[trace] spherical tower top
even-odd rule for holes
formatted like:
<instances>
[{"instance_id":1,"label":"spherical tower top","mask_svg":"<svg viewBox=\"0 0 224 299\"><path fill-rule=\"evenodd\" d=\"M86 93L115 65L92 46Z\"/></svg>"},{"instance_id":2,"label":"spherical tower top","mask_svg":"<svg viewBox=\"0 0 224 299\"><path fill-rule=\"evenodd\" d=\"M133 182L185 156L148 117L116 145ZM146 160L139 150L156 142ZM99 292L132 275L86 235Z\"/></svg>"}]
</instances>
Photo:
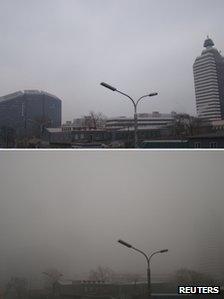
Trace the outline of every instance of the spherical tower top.
<instances>
[{"instance_id":1,"label":"spherical tower top","mask_svg":"<svg viewBox=\"0 0 224 299\"><path fill-rule=\"evenodd\" d=\"M214 45L214 43L211 38L210 39L208 35L207 38L204 43L204 47L207 48L215 46Z\"/></svg>"}]
</instances>

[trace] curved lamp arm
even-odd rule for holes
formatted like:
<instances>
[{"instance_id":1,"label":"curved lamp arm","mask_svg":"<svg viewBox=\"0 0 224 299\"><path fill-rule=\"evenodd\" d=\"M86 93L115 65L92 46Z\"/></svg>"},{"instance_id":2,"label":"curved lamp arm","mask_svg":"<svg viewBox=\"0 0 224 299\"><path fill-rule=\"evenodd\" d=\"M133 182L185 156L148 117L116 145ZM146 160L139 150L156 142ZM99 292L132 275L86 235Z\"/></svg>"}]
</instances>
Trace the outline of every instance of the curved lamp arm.
<instances>
[{"instance_id":1,"label":"curved lamp arm","mask_svg":"<svg viewBox=\"0 0 224 299\"><path fill-rule=\"evenodd\" d=\"M146 255L148 254L146 254L142 251L134 247L132 247L132 249L142 254L143 256L144 254L145 259L146 257L148 267L149 269L150 263L150 258Z\"/></svg>"},{"instance_id":2,"label":"curved lamp arm","mask_svg":"<svg viewBox=\"0 0 224 299\"><path fill-rule=\"evenodd\" d=\"M128 95L118 90L116 90L117 92L129 98L132 102L135 108L136 108L137 105L133 99Z\"/></svg>"},{"instance_id":3,"label":"curved lamp arm","mask_svg":"<svg viewBox=\"0 0 224 299\"><path fill-rule=\"evenodd\" d=\"M159 250L154 252L153 252L149 257L146 253L139 249L124 241L120 239L119 238L118 242L123 245L136 251L140 253L145 257L147 261L148 267L149 269L151 258L155 255L161 253L169 252L168 251L168 249Z\"/></svg>"},{"instance_id":4,"label":"curved lamp arm","mask_svg":"<svg viewBox=\"0 0 224 299\"><path fill-rule=\"evenodd\" d=\"M152 253L149 257L149 262L150 262L152 257L156 254L168 252L168 249L164 249L162 250L156 251Z\"/></svg>"},{"instance_id":5,"label":"curved lamp arm","mask_svg":"<svg viewBox=\"0 0 224 299\"><path fill-rule=\"evenodd\" d=\"M158 95L157 91L156 93L152 93L145 95L144 95L137 100L136 107L140 101L144 98L146 97L150 97Z\"/></svg>"}]
</instances>

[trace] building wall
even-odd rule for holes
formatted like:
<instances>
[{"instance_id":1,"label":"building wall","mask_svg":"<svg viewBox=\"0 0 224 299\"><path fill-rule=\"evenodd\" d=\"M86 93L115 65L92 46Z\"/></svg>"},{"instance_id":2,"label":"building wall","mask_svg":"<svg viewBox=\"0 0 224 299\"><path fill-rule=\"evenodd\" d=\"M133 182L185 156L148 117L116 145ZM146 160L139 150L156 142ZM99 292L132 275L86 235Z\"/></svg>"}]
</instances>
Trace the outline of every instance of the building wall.
<instances>
[{"instance_id":1,"label":"building wall","mask_svg":"<svg viewBox=\"0 0 224 299\"><path fill-rule=\"evenodd\" d=\"M0 127L9 127L14 129L17 137L25 137L36 136L40 135L42 130L43 126L57 127L61 125L61 100L54 96L44 92L38 91L22 91L24 92L19 92L9 95L0 98Z\"/></svg>"},{"instance_id":2,"label":"building wall","mask_svg":"<svg viewBox=\"0 0 224 299\"><path fill-rule=\"evenodd\" d=\"M166 114L162 114L156 111L151 114L145 113L138 114L138 128L140 129L158 127L156 128L167 126L173 124L176 113ZM115 118L108 118L106 121L106 127L109 128L119 128L123 129L126 128L130 128L128 129L134 128L134 119L132 116L131 118L125 117L117 117Z\"/></svg>"},{"instance_id":3,"label":"building wall","mask_svg":"<svg viewBox=\"0 0 224 299\"><path fill-rule=\"evenodd\" d=\"M208 38L205 42L203 47L207 48L202 52L201 56L197 57L193 66L195 88L196 102L197 113L199 117L209 120L221 120L224 116L224 59L221 55L216 48L213 48L214 44L212 40Z\"/></svg>"},{"instance_id":4,"label":"building wall","mask_svg":"<svg viewBox=\"0 0 224 299\"><path fill-rule=\"evenodd\" d=\"M201 148L214 149L219 148L223 149L224 147L224 136L222 137L215 136L201 137L200 136L196 137L190 138L189 143L189 147L192 148L196 149L196 148L200 149Z\"/></svg>"},{"instance_id":5,"label":"building wall","mask_svg":"<svg viewBox=\"0 0 224 299\"><path fill-rule=\"evenodd\" d=\"M57 282L55 286L55 295L59 298L63 298L65 297L69 298L73 298L76 296L82 296L83 299L86 296L100 298L104 296L111 296L118 299L131 299L135 296L140 295L144 295L146 292L147 286L145 283L139 284L113 284L92 282L80 283L63 285Z\"/></svg>"},{"instance_id":6,"label":"building wall","mask_svg":"<svg viewBox=\"0 0 224 299\"><path fill-rule=\"evenodd\" d=\"M44 134L45 139L49 144L57 146L57 145L62 145L64 144L67 148L67 144L71 146L76 144L85 143L99 143L108 145L114 142L120 142L126 144L127 147L133 145L134 141L134 130L118 130L114 129L108 130L110 129L98 130L79 130L74 127L69 126L67 127L63 126L62 128L55 128L57 129L50 128L46 129ZM143 130L143 129L138 130L138 140L140 145L142 141L146 140L162 138L169 136L170 132L169 128L160 128L158 129L147 129Z\"/></svg>"}]
</instances>

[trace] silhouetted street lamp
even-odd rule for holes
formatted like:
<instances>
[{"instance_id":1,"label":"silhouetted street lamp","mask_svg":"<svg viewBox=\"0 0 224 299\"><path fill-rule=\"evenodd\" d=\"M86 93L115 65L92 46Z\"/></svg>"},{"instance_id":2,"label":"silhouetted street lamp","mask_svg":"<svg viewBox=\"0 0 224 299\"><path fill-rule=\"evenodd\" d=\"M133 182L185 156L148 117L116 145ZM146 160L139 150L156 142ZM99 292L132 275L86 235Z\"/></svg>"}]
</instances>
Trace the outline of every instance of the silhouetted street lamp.
<instances>
[{"instance_id":1,"label":"silhouetted street lamp","mask_svg":"<svg viewBox=\"0 0 224 299\"><path fill-rule=\"evenodd\" d=\"M151 258L155 255L160 253L164 253L168 252L168 249L165 249L153 252L149 257L147 254L140 250L136 248L130 244L120 239L119 238L118 242L123 245L136 251L142 254L146 258L147 262L147 276L148 294L150 299L151 297L151 275L150 264Z\"/></svg>"},{"instance_id":2,"label":"silhouetted street lamp","mask_svg":"<svg viewBox=\"0 0 224 299\"><path fill-rule=\"evenodd\" d=\"M135 148L139 147L138 146L138 138L137 133L138 127L138 123L137 108L138 104L143 98L150 97L158 95L158 93L151 93L143 96L139 98L136 102L128 95L120 91L114 87L104 82L99 83L104 87L111 90L111 91L115 91L127 97L132 101L134 108L134 138Z\"/></svg>"}]
</instances>

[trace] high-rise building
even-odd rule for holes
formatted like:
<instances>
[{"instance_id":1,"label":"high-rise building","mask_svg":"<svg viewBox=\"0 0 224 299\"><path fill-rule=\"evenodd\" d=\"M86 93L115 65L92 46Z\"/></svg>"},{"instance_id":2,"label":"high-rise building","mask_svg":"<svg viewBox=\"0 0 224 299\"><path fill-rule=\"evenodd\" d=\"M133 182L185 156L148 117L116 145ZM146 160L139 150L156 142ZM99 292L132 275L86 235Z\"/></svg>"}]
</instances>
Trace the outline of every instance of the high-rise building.
<instances>
[{"instance_id":1,"label":"high-rise building","mask_svg":"<svg viewBox=\"0 0 224 299\"><path fill-rule=\"evenodd\" d=\"M220 53L214 46L213 42L208 36L204 43L205 48L202 52L201 56L197 57L194 63L193 67L195 88L196 100L197 113L199 117L208 120L217 120L224 119L224 57Z\"/></svg>"},{"instance_id":2,"label":"high-rise building","mask_svg":"<svg viewBox=\"0 0 224 299\"><path fill-rule=\"evenodd\" d=\"M15 93L0 97L0 128L6 128L14 130L16 137L21 138L30 137L35 136L36 137L40 136L42 131L44 127L57 127L61 126L61 100L55 96L50 94L46 92L35 90L27 90L23 91L15 92Z\"/></svg>"}]
</instances>

